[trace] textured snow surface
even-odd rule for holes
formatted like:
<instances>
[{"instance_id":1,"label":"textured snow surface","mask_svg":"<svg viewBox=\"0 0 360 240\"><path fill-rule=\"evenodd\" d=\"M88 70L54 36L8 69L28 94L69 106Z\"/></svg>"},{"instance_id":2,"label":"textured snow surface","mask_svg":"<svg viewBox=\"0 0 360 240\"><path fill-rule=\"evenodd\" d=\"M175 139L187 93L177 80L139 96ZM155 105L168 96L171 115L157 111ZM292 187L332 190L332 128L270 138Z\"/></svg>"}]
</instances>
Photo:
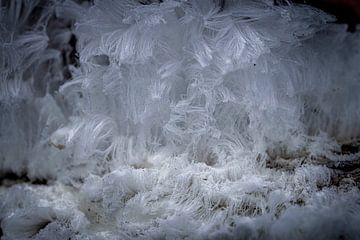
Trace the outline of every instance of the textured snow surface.
<instances>
[{"instance_id":1,"label":"textured snow surface","mask_svg":"<svg viewBox=\"0 0 360 240\"><path fill-rule=\"evenodd\" d=\"M132 0L96 0L90 4L69 1L12 0L1 2L0 30L0 175L11 173L27 177L27 181L14 182L4 179L0 188L0 219L3 239L360 239L360 190L352 178L345 178L335 182L336 170L328 167L330 161L334 165L360 157L359 153L347 156L339 155L341 144L358 140L360 136L360 35L346 32L346 26L334 24L334 18L306 5L273 6L273 1L259 0L227 0L223 9L216 1L198 0L167 1L145 5ZM76 39L79 64L71 60L72 39ZM268 167L276 161L282 161L287 167ZM32 184L41 180L47 180L46 185ZM318 159L326 159L328 164L318 164Z\"/></svg>"}]
</instances>

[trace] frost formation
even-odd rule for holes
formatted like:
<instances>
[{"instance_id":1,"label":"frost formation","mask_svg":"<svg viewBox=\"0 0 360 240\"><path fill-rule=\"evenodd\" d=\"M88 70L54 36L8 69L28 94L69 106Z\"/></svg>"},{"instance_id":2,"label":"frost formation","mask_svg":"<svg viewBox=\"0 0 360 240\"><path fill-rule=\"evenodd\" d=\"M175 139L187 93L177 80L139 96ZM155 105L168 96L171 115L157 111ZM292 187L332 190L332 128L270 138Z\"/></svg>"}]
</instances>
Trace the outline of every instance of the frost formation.
<instances>
[{"instance_id":1,"label":"frost formation","mask_svg":"<svg viewBox=\"0 0 360 240\"><path fill-rule=\"evenodd\" d=\"M132 0L96 0L92 3L64 0L1 0L0 29L0 172L3 181L0 190L0 221L4 239L360 239L360 194L355 174L344 173L335 168L360 158L360 153L342 154L341 146L359 141L360 133L360 52L359 33L348 33L345 26L334 24L334 18L314 8L303 5L275 5L269 0L227 0L224 6L213 0L169 0L145 4ZM24 181L6 179L9 174L21 176Z\"/></svg>"}]
</instances>

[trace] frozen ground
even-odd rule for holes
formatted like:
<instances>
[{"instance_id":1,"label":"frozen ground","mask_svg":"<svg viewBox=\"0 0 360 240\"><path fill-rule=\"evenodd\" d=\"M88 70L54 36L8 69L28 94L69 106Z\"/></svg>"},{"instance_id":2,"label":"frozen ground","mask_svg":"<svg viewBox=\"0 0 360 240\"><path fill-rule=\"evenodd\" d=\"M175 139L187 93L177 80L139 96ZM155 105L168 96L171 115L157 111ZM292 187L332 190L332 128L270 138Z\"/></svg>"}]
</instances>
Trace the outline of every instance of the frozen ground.
<instances>
[{"instance_id":1,"label":"frozen ground","mask_svg":"<svg viewBox=\"0 0 360 240\"><path fill-rule=\"evenodd\" d=\"M334 18L316 9L303 5L273 5L273 1L262 0L216 1L197 0L167 1L145 5L133 0L95 0L93 4L70 1L15 0L1 1L0 28L0 218L2 239L360 239L359 141L360 133L360 33L347 33L345 25L334 24Z\"/></svg>"}]
</instances>

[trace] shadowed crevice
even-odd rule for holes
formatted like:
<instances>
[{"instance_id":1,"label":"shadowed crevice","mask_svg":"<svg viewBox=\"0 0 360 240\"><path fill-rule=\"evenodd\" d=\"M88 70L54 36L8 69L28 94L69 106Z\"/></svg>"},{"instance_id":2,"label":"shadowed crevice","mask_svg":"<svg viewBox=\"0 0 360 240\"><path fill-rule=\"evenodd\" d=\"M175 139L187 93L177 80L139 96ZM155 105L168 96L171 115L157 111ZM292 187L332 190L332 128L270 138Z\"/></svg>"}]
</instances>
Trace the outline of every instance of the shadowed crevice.
<instances>
[{"instance_id":1,"label":"shadowed crevice","mask_svg":"<svg viewBox=\"0 0 360 240\"><path fill-rule=\"evenodd\" d=\"M38 178L32 179L29 178L26 173L19 175L16 174L11 172L7 172L7 173L0 174L0 186L10 187L11 186L16 184L25 183L29 183L35 185L46 185L48 184L48 180L46 179L42 179Z\"/></svg>"}]
</instances>

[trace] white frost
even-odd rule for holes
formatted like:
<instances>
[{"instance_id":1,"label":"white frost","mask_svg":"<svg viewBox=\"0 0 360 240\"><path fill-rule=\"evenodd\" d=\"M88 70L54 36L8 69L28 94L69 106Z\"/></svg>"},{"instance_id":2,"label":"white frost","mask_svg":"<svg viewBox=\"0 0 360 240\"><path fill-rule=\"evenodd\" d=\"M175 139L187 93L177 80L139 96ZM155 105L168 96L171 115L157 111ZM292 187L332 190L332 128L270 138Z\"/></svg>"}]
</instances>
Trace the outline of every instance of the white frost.
<instances>
[{"instance_id":1,"label":"white frost","mask_svg":"<svg viewBox=\"0 0 360 240\"><path fill-rule=\"evenodd\" d=\"M360 191L351 177L335 182L336 171L324 165L315 164L315 159L325 159L332 164L349 161L358 155L350 157L337 155L341 144L358 141L360 136L360 67L360 48L359 33L348 33L345 26L332 23L333 17L311 7L303 5L274 6L270 0L227 0L223 10L212 0L179 1L171 0L145 5L132 0L95 0L93 5L79 4L74 1L18 1L1 4L0 25L0 176L10 173L26 175L29 180L47 179L46 186L23 183L0 187L0 220L4 239L210 239L360 239ZM79 66L63 59L69 51L71 34L76 37ZM283 164L287 167L269 168L269 163ZM64 71L71 71L72 79L66 79ZM36 7L42 9L34 19Z\"/></svg>"}]
</instances>

